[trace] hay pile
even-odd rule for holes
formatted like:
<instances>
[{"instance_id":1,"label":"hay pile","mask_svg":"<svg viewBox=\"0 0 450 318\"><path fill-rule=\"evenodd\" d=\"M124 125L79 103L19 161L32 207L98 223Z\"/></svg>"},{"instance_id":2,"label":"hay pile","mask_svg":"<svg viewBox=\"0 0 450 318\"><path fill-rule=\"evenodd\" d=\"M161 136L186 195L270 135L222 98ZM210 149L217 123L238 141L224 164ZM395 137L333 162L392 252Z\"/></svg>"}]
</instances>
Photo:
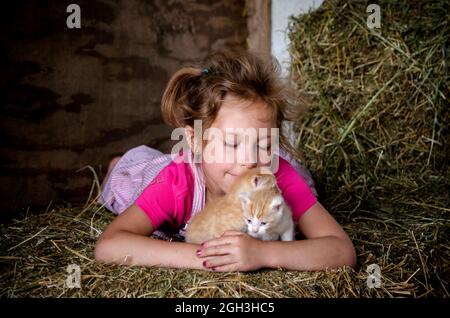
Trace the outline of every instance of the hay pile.
<instances>
[{"instance_id":1,"label":"hay pile","mask_svg":"<svg viewBox=\"0 0 450 318\"><path fill-rule=\"evenodd\" d=\"M382 265L384 287L377 289L369 289L366 282L368 275L365 271L367 264L375 259L369 249L360 254L361 270L353 271L348 268L323 272L291 272L283 270L264 270L253 273L213 273L195 270L183 270L107 265L96 263L93 254L95 243L100 233L113 219L113 215L103 208L92 204L86 208L61 206L50 208L39 215L29 215L1 228L2 233L0 262L1 266L0 287L0 297L380 297L413 296L417 290L412 277L406 274L399 276L399 265L386 264ZM81 270L81 288L68 288L66 281L68 277L67 266L71 264L79 265ZM355 235L353 227L347 227L351 235Z\"/></svg>"},{"instance_id":2,"label":"hay pile","mask_svg":"<svg viewBox=\"0 0 450 318\"><path fill-rule=\"evenodd\" d=\"M321 272L292 272L281 270L265 270L254 273L233 273L223 274L201 271L119 266L98 264L93 259L94 246L99 235L114 216L92 200L84 207L52 206L38 215L29 213L1 227L0 254L0 297L319 297L412 297L449 296L449 192L448 145L448 98L449 86L448 67L449 9L446 1L424 2L417 1L379 2L382 9L381 29L372 31L365 26L366 3L359 1L328 1L316 12L292 19L290 24L291 50L295 79L300 89L315 96L309 113L299 124L299 145L304 151L319 188L321 200L349 234L357 249L358 261L356 271L347 268ZM366 267L375 263L381 268L382 288L368 288ZM81 289L66 286L67 268L71 263L81 267Z\"/></svg>"},{"instance_id":3,"label":"hay pile","mask_svg":"<svg viewBox=\"0 0 450 318\"><path fill-rule=\"evenodd\" d=\"M448 295L449 271L449 209L450 170L448 166L449 155L449 94L450 84L448 68L450 30L449 1L379 1L381 12L381 29L370 29L366 25L368 1L326 1L316 12L291 19L289 27L291 44L290 53L292 60L291 73L299 89L314 97L307 116L299 123L299 144L318 184L322 200L337 219L351 228L352 238L361 254L371 252L374 256L373 261L384 266L398 266L404 276L414 275L410 281L419 288L418 295Z\"/></svg>"}]
</instances>

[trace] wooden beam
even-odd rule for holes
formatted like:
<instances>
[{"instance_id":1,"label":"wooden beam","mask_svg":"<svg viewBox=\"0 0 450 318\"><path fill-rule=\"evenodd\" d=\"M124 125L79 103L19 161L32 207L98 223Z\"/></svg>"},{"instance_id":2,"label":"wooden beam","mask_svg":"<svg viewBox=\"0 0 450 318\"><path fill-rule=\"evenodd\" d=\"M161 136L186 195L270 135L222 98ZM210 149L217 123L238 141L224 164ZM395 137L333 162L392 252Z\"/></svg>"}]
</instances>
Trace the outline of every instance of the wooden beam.
<instances>
[{"instance_id":1,"label":"wooden beam","mask_svg":"<svg viewBox=\"0 0 450 318\"><path fill-rule=\"evenodd\" d=\"M248 34L247 41L247 48L248 50L262 53L271 54L271 0L246 0L246 10Z\"/></svg>"}]
</instances>

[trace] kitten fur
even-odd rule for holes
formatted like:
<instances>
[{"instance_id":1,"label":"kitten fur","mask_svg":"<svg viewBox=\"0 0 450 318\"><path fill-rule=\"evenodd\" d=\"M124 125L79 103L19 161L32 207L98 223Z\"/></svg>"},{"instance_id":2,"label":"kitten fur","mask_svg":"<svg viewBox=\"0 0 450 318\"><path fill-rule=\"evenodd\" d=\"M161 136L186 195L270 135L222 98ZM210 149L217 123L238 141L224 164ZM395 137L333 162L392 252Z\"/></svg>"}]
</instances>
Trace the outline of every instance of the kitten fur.
<instances>
[{"instance_id":1,"label":"kitten fur","mask_svg":"<svg viewBox=\"0 0 450 318\"><path fill-rule=\"evenodd\" d=\"M251 198L251 193L258 191L264 192L273 189L278 196L277 198L278 202L281 195L277 185L275 176L270 172L269 168L263 167L251 169L242 174L234 183L227 194L222 197L208 203L203 210L195 215L190 222L187 228L186 236L186 242L193 243L201 243L221 236L225 231L230 230L241 231L247 233L249 228L245 220L243 211L244 201L248 204L248 199L243 198Z\"/></svg>"}]
</instances>

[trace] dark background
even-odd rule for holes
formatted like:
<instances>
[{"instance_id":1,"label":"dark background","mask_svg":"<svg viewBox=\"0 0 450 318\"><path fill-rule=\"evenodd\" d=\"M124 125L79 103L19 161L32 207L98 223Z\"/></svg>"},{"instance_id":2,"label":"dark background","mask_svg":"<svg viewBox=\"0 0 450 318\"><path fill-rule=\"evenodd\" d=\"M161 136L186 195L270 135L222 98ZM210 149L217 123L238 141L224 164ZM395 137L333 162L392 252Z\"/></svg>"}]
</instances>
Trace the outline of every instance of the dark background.
<instances>
[{"instance_id":1,"label":"dark background","mask_svg":"<svg viewBox=\"0 0 450 318\"><path fill-rule=\"evenodd\" d=\"M0 206L2 218L20 209L42 207L60 202L85 202L94 176L87 170L75 172L80 168L90 164L103 178L110 158L138 145L145 144L164 151L169 151L170 128L161 121L160 102L163 91L171 75L185 63L202 58L213 51L228 49L248 49L249 37L249 28L260 28L261 18L255 20L255 1L158 1L128 0L106 1L32 1L2 2L0 41L0 98L1 116L0 125L1 155ZM77 3L81 9L81 29L67 29L67 5Z\"/></svg>"}]
</instances>

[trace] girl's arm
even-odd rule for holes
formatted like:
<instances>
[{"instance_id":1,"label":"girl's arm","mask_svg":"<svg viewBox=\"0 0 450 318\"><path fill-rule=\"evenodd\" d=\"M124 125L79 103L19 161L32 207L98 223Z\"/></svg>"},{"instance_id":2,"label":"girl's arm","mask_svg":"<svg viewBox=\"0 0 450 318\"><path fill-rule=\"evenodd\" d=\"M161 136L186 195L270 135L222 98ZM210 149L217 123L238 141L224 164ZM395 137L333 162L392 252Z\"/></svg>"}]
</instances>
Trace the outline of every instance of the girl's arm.
<instances>
[{"instance_id":1,"label":"girl's arm","mask_svg":"<svg viewBox=\"0 0 450 318\"><path fill-rule=\"evenodd\" d=\"M300 230L307 239L289 242L271 241L260 241L238 232L229 232L218 239L206 242L201 250L200 258L205 257L207 268L217 271L239 271L254 270L262 267L283 268L290 270L298 270L307 271L322 270L341 267L345 265L354 268L356 264L356 253L353 245L347 234L321 204L317 202L299 219L298 225Z\"/></svg>"},{"instance_id":2,"label":"girl's arm","mask_svg":"<svg viewBox=\"0 0 450 318\"><path fill-rule=\"evenodd\" d=\"M189 244L185 243L164 241L150 238L149 235L154 231L151 222L146 214L137 206L133 204L121 214L110 224L106 228L97 242L95 250L95 259L100 262L121 264L126 265L134 265L168 267L179 268L205 269L202 265L203 260L196 257L196 251L201 246L194 244Z\"/></svg>"}]
</instances>

